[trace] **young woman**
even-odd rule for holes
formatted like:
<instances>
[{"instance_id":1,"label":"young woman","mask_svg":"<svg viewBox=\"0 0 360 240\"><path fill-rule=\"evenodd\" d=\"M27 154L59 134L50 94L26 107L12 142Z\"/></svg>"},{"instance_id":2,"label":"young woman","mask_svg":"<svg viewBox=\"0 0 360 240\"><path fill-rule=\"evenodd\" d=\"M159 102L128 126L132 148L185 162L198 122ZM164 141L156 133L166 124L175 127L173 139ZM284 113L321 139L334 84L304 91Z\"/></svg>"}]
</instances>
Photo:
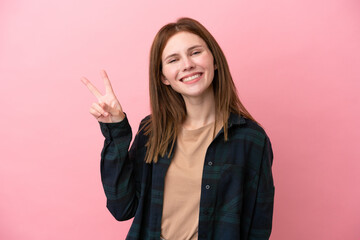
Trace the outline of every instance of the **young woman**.
<instances>
[{"instance_id":1,"label":"young woman","mask_svg":"<svg viewBox=\"0 0 360 240\"><path fill-rule=\"evenodd\" d=\"M126 239L156 239L177 240L200 239L222 239L229 240L268 239L271 233L274 196L274 186L271 168L273 157L270 140L262 128L251 116L239 100L224 54L213 36L198 22L189 18L181 18L177 22L164 25L157 34L151 47L149 77L151 114L142 120L132 146L128 151L132 133L125 113L115 95L105 71L101 72L106 88L106 94L102 95L86 78L82 78L83 82L99 100L90 107L90 113L98 120L105 141L101 156L101 171L102 181L107 200L107 207L114 217L120 221L135 217Z\"/></svg>"}]
</instances>

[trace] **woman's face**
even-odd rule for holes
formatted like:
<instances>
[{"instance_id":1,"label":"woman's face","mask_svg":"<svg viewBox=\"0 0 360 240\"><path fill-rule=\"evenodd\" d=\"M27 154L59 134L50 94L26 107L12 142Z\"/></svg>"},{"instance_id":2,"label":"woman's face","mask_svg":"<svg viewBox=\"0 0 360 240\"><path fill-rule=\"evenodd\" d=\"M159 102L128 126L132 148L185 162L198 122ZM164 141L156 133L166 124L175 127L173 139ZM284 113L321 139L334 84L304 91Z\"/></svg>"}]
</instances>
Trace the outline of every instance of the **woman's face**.
<instances>
[{"instance_id":1,"label":"woman's face","mask_svg":"<svg viewBox=\"0 0 360 240\"><path fill-rule=\"evenodd\" d=\"M162 53L162 82L167 85L170 85L175 91L179 93L185 98L198 97L204 95L209 90L214 77L214 63L213 56L206 44L198 35L187 32L179 32L172 36L168 41Z\"/></svg>"}]
</instances>

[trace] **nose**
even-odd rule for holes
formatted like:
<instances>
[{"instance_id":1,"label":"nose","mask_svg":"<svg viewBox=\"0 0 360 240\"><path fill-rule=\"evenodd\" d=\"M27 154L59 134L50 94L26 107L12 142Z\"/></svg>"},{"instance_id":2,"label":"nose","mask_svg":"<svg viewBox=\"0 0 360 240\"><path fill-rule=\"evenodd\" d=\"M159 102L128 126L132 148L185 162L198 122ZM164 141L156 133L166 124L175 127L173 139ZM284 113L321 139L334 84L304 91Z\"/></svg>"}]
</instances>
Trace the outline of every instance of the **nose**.
<instances>
[{"instance_id":1,"label":"nose","mask_svg":"<svg viewBox=\"0 0 360 240\"><path fill-rule=\"evenodd\" d=\"M187 56L188 57L184 57L183 64L183 71L187 71L193 69L195 66L194 62L192 61L191 57Z\"/></svg>"}]
</instances>

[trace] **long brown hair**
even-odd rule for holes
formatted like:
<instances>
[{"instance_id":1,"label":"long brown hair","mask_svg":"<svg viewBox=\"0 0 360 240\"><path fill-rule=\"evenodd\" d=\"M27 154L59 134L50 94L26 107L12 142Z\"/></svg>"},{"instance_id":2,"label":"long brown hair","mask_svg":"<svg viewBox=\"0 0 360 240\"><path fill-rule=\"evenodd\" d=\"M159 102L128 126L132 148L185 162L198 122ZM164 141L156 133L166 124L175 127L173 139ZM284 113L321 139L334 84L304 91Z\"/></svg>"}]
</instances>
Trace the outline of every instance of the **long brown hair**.
<instances>
[{"instance_id":1,"label":"long brown hair","mask_svg":"<svg viewBox=\"0 0 360 240\"><path fill-rule=\"evenodd\" d=\"M159 155L163 157L168 151L169 157L173 149L178 133L178 126L183 123L186 117L186 108L185 103L181 95L166 85L161 81L162 69L162 54L168 40L175 34L182 31L190 32L199 36L205 41L214 58L214 63L217 67L214 73L214 78L212 83L214 92L215 102L215 110L217 114L214 121L217 122L217 117L222 115L222 121L224 129L224 138L226 142L228 138L228 129L227 122L231 112L238 114L255 121L240 101L225 57L220 47L214 38L205 27L195 20L190 18L180 18L174 23L170 23L162 27L156 35L151 47L150 55L149 78L150 103L151 107L151 116L144 125L145 133L148 137L147 147L147 151L145 159L146 163L157 162Z\"/></svg>"}]
</instances>

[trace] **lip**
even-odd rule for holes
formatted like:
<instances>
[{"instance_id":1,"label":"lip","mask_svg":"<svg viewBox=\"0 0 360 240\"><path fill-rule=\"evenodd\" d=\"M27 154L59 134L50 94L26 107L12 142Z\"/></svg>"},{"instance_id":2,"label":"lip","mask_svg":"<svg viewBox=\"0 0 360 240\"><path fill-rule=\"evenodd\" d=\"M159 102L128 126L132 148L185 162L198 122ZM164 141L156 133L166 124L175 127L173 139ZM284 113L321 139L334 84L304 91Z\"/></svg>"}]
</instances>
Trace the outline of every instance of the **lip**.
<instances>
[{"instance_id":1,"label":"lip","mask_svg":"<svg viewBox=\"0 0 360 240\"><path fill-rule=\"evenodd\" d=\"M200 74L200 78L203 74L202 72L195 72L184 76L181 78L180 77L180 81L181 81L185 78L193 76L197 74Z\"/></svg>"},{"instance_id":2,"label":"lip","mask_svg":"<svg viewBox=\"0 0 360 240\"><path fill-rule=\"evenodd\" d=\"M200 76L190 81L184 82L182 80L180 81L184 84L189 84L187 85L192 84L193 84L201 80L199 79L202 79L203 75L203 74L204 73L196 73L201 75Z\"/></svg>"}]
</instances>

